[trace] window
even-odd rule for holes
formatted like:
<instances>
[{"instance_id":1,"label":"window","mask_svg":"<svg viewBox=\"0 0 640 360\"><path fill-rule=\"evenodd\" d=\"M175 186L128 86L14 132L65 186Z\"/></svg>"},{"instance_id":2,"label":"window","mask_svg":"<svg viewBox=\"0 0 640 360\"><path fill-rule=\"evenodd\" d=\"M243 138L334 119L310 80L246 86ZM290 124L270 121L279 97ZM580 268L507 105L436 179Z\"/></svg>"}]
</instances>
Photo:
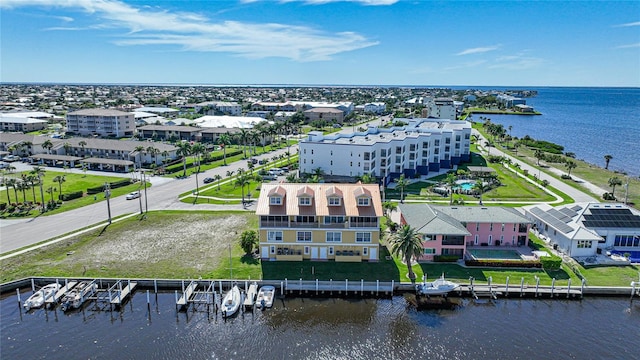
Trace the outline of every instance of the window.
<instances>
[{"instance_id":1,"label":"window","mask_svg":"<svg viewBox=\"0 0 640 360\"><path fill-rule=\"evenodd\" d=\"M356 232L356 242L371 242L371 233L367 232Z\"/></svg>"},{"instance_id":2,"label":"window","mask_svg":"<svg viewBox=\"0 0 640 360\"><path fill-rule=\"evenodd\" d=\"M309 197L300 197L299 200L299 205L303 206L307 206L311 205L311 198Z\"/></svg>"},{"instance_id":3,"label":"window","mask_svg":"<svg viewBox=\"0 0 640 360\"><path fill-rule=\"evenodd\" d=\"M271 254L275 254L275 246L271 246L270 248L270 252Z\"/></svg>"},{"instance_id":4,"label":"window","mask_svg":"<svg viewBox=\"0 0 640 360\"><path fill-rule=\"evenodd\" d=\"M344 216L325 216L324 219L324 224L338 224L346 222Z\"/></svg>"},{"instance_id":5,"label":"window","mask_svg":"<svg viewBox=\"0 0 640 360\"><path fill-rule=\"evenodd\" d=\"M422 240L425 241L435 241L437 236L438 235L429 235L425 234L422 236Z\"/></svg>"},{"instance_id":6,"label":"window","mask_svg":"<svg viewBox=\"0 0 640 360\"><path fill-rule=\"evenodd\" d=\"M478 223L476 223L476 231L479 231L480 224Z\"/></svg>"},{"instance_id":7,"label":"window","mask_svg":"<svg viewBox=\"0 0 640 360\"><path fill-rule=\"evenodd\" d=\"M267 241L270 242L282 242L283 240L283 232L281 231L268 231L267 234Z\"/></svg>"},{"instance_id":8,"label":"window","mask_svg":"<svg viewBox=\"0 0 640 360\"><path fill-rule=\"evenodd\" d=\"M297 234L297 241L300 242L311 242L312 240L312 233L309 231L298 231Z\"/></svg>"},{"instance_id":9,"label":"window","mask_svg":"<svg viewBox=\"0 0 640 360\"><path fill-rule=\"evenodd\" d=\"M592 246L592 241L588 240L579 240L577 244L577 248L591 248Z\"/></svg>"},{"instance_id":10,"label":"window","mask_svg":"<svg viewBox=\"0 0 640 360\"><path fill-rule=\"evenodd\" d=\"M309 255L310 250L309 246L305 246L304 249L304 253L305 255Z\"/></svg>"},{"instance_id":11,"label":"window","mask_svg":"<svg viewBox=\"0 0 640 360\"><path fill-rule=\"evenodd\" d=\"M278 196L274 196L270 197L270 205L282 205L282 198Z\"/></svg>"},{"instance_id":12,"label":"window","mask_svg":"<svg viewBox=\"0 0 640 360\"><path fill-rule=\"evenodd\" d=\"M358 206L369 206L370 202L370 199L366 197L361 197L359 198L358 199Z\"/></svg>"},{"instance_id":13,"label":"window","mask_svg":"<svg viewBox=\"0 0 640 360\"><path fill-rule=\"evenodd\" d=\"M619 247L638 247L640 244L640 236L628 235L616 235L614 239L614 246Z\"/></svg>"},{"instance_id":14,"label":"window","mask_svg":"<svg viewBox=\"0 0 640 360\"><path fill-rule=\"evenodd\" d=\"M328 251L329 253L329 255L334 255L334 247L330 246Z\"/></svg>"},{"instance_id":15,"label":"window","mask_svg":"<svg viewBox=\"0 0 640 360\"><path fill-rule=\"evenodd\" d=\"M493 231L493 223L490 223L490 231Z\"/></svg>"},{"instance_id":16,"label":"window","mask_svg":"<svg viewBox=\"0 0 640 360\"><path fill-rule=\"evenodd\" d=\"M476 234L474 240L474 245L478 245L479 241L479 235Z\"/></svg>"},{"instance_id":17,"label":"window","mask_svg":"<svg viewBox=\"0 0 640 360\"><path fill-rule=\"evenodd\" d=\"M369 248L365 247L363 249L363 255L366 255L364 256L368 255L368 249Z\"/></svg>"},{"instance_id":18,"label":"window","mask_svg":"<svg viewBox=\"0 0 640 360\"><path fill-rule=\"evenodd\" d=\"M341 237L342 233L340 232L327 232L326 235L326 242L341 242Z\"/></svg>"},{"instance_id":19,"label":"window","mask_svg":"<svg viewBox=\"0 0 640 360\"><path fill-rule=\"evenodd\" d=\"M431 248L424 248L423 250L423 254L426 255L431 255L435 254L435 249Z\"/></svg>"},{"instance_id":20,"label":"window","mask_svg":"<svg viewBox=\"0 0 640 360\"><path fill-rule=\"evenodd\" d=\"M329 197L328 205L331 206L339 206L341 203L340 198L338 197Z\"/></svg>"}]
</instances>

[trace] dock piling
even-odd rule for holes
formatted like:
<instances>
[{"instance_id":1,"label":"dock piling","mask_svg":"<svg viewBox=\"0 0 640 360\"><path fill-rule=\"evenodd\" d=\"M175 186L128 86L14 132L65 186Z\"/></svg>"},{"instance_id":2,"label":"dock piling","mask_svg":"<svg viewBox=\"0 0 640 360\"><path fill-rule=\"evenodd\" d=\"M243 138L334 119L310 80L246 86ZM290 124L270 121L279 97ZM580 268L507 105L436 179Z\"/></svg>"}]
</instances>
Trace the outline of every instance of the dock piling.
<instances>
[{"instance_id":1,"label":"dock piling","mask_svg":"<svg viewBox=\"0 0 640 360\"><path fill-rule=\"evenodd\" d=\"M507 276L506 281L505 296L507 296L508 298L509 292L509 276Z\"/></svg>"},{"instance_id":2,"label":"dock piling","mask_svg":"<svg viewBox=\"0 0 640 360\"><path fill-rule=\"evenodd\" d=\"M539 284L540 280L538 276L536 274L535 278L536 280L535 297L538 297Z\"/></svg>"},{"instance_id":3,"label":"dock piling","mask_svg":"<svg viewBox=\"0 0 640 360\"><path fill-rule=\"evenodd\" d=\"M319 286L318 281L318 280L316 277L315 284L316 295L318 295Z\"/></svg>"},{"instance_id":4,"label":"dock piling","mask_svg":"<svg viewBox=\"0 0 640 360\"><path fill-rule=\"evenodd\" d=\"M281 295L282 296L284 296L284 282L281 281L280 283Z\"/></svg>"},{"instance_id":5,"label":"dock piling","mask_svg":"<svg viewBox=\"0 0 640 360\"><path fill-rule=\"evenodd\" d=\"M570 296L571 288L571 278L569 278L568 281L567 294L567 298L571 297Z\"/></svg>"},{"instance_id":6,"label":"dock piling","mask_svg":"<svg viewBox=\"0 0 640 360\"><path fill-rule=\"evenodd\" d=\"M585 284L585 282L586 282L584 278L582 278L581 286L580 295L582 299L583 295L583 292Z\"/></svg>"},{"instance_id":7,"label":"dock piling","mask_svg":"<svg viewBox=\"0 0 640 360\"><path fill-rule=\"evenodd\" d=\"M178 309L178 292L179 291L175 290L175 300L176 312Z\"/></svg>"},{"instance_id":8,"label":"dock piling","mask_svg":"<svg viewBox=\"0 0 640 360\"><path fill-rule=\"evenodd\" d=\"M18 287L16 290L17 294L18 306L20 309L21 303L20 291Z\"/></svg>"},{"instance_id":9,"label":"dock piling","mask_svg":"<svg viewBox=\"0 0 640 360\"><path fill-rule=\"evenodd\" d=\"M551 293L551 297L555 296L554 295L555 285L555 280L557 279L553 278L552 277Z\"/></svg>"},{"instance_id":10,"label":"dock piling","mask_svg":"<svg viewBox=\"0 0 640 360\"><path fill-rule=\"evenodd\" d=\"M520 295L521 298L523 295L524 281L524 277L521 277Z\"/></svg>"},{"instance_id":11,"label":"dock piling","mask_svg":"<svg viewBox=\"0 0 640 360\"><path fill-rule=\"evenodd\" d=\"M31 278L31 286L32 292L35 292L35 285L34 278Z\"/></svg>"},{"instance_id":12,"label":"dock piling","mask_svg":"<svg viewBox=\"0 0 640 360\"><path fill-rule=\"evenodd\" d=\"M149 290L146 290L146 292L147 306L149 313L150 311L150 301Z\"/></svg>"},{"instance_id":13,"label":"dock piling","mask_svg":"<svg viewBox=\"0 0 640 360\"><path fill-rule=\"evenodd\" d=\"M391 288L390 295L393 296L394 288L394 282L396 281L392 280L391 283Z\"/></svg>"}]
</instances>

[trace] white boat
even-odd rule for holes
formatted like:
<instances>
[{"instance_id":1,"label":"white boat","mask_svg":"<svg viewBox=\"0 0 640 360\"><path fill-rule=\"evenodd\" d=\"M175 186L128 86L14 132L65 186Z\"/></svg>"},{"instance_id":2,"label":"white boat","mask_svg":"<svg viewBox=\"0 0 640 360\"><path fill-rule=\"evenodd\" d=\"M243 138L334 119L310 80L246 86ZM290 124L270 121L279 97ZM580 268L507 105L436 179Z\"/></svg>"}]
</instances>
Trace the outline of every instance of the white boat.
<instances>
[{"instance_id":1,"label":"white boat","mask_svg":"<svg viewBox=\"0 0 640 360\"><path fill-rule=\"evenodd\" d=\"M45 286L36 291L24 302L23 307L27 310L34 308L38 308L42 306L47 299L55 295L60 288L60 284L56 283L52 283Z\"/></svg>"},{"instance_id":2,"label":"white boat","mask_svg":"<svg viewBox=\"0 0 640 360\"><path fill-rule=\"evenodd\" d=\"M87 281L83 281L78 283L75 287L65 294L61 301L61 307L62 311L66 311L72 309L76 309L80 308L87 298L95 294L98 288L97 283L96 285L94 280L93 282Z\"/></svg>"},{"instance_id":3,"label":"white boat","mask_svg":"<svg viewBox=\"0 0 640 360\"><path fill-rule=\"evenodd\" d=\"M256 301L257 307L263 309L272 307L275 294L275 286L265 285L260 288Z\"/></svg>"},{"instance_id":4,"label":"white boat","mask_svg":"<svg viewBox=\"0 0 640 360\"><path fill-rule=\"evenodd\" d=\"M416 285L416 290L418 295L444 295L458 288L460 285L451 281L445 280L444 275L441 276L441 277L431 282L423 282L420 284Z\"/></svg>"},{"instance_id":5,"label":"white boat","mask_svg":"<svg viewBox=\"0 0 640 360\"><path fill-rule=\"evenodd\" d=\"M240 291L237 285L234 285L231 290L227 293L223 299L221 306L222 316L226 317L234 315L238 310L240 306L241 300L241 296Z\"/></svg>"}]
</instances>

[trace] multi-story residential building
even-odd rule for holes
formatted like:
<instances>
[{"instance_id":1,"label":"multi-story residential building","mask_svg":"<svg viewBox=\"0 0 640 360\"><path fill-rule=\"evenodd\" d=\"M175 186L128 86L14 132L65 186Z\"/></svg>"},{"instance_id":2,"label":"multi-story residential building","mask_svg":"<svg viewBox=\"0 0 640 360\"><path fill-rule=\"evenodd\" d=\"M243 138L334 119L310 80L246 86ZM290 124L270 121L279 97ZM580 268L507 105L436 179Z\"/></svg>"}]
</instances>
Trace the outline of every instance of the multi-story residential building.
<instances>
[{"instance_id":1,"label":"multi-story residential building","mask_svg":"<svg viewBox=\"0 0 640 360\"><path fill-rule=\"evenodd\" d=\"M553 208L549 204L530 205L523 208L527 217L535 221L535 228L542 237L546 239L561 251L572 257L587 257L596 255L598 251L603 252L609 251L613 253L623 254L628 252L633 255L636 261L640 261L640 211L623 204L615 203L574 203Z\"/></svg>"},{"instance_id":2,"label":"multi-story residential building","mask_svg":"<svg viewBox=\"0 0 640 360\"><path fill-rule=\"evenodd\" d=\"M259 217L259 243L260 255L263 260L278 260L299 261L304 259L360 262L361 261L377 261L379 257L380 219L383 215L379 187L374 184L316 184L285 183L281 184L263 184L260 192L256 212Z\"/></svg>"},{"instance_id":3,"label":"multi-story residential building","mask_svg":"<svg viewBox=\"0 0 640 360\"><path fill-rule=\"evenodd\" d=\"M532 222L518 211L511 208L501 207L442 206L436 206L425 204L400 204L398 214L391 214L393 220L402 225L408 224L422 236L423 242L423 254L419 260L432 261L439 255L451 255L463 258L468 247L477 246L485 246L489 247L500 246L526 246L528 242L528 233Z\"/></svg>"},{"instance_id":4,"label":"multi-story residential building","mask_svg":"<svg viewBox=\"0 0 640 360\"><path fill-rule=\"evenodd\" d=\"M425 102L426 117L434 118L439 119L457 119L457 115L456 106L452 99L444 98L437 98L435 99L430 99Z\"/></svg>"},{"instance_id":5,"label":"multi-story residential building","mask_svg":"<svg viewBox=\"0 0 640 360\"><path fill-rule=\"evenodd\" d=\"M504 94L500 94L496 96L496 100L507 108L511 108L517 105L526 105L526 100L524 99L515 97L511 95Z\"/></svg>"},{"instance_id":6,"label":"multi-story residential building","mask_svg":"<svg viewBox=\"0 0 640 360\"><path fill-rule=\"evenodd\" d=\"M344 111L334 108L313 108L303 112L306 122L310 123L319 120L323 120L332 123L342 123L344 119Z\"/></svg>"},{"instance_id":7,"label":"multi-story residential building","mask_svg":"<svg viewBox=\"0 0 640 360\"><path fill-rule=\"evenodd\" d=\"M307 138L299 142L299 170L304 173L311 173L319 168L328 175L350 176L354 177L369 174L385 179L386 183L404 174L407 178L417 174L426 175L430 172L437 172L470 159L470 147L471 125L464 121L425 119L396 119L409 124L403 127L382 128L370 127L364 132L324 135L320 132L310 132Z\"/></svg>"},{"instance_id":8,"label":"multi-story residential building","mask_svg":"<svg viewBox=\"0 0 640 360\"><path fill-rule=\"evenodd\" d=\"M147 125L138 128L137 131L142 139L151 139L166 140L173 139L178 140L195 141L200 136L201 128L186 126L177 126L155 125Z\"/></svg>"},{"instance_id":9,"label":"multi-story residential building","mask_svg":"<svg viewBox=\"0 0 640 360\"><path fill-rule=\"evenodd\" d=\"M28 132L46 129L49 121L31 118L19 117L4 116L0 114L0 131L9 132Z\"/></svg>"},{"instance_id":10,"label":"multi-story residential building","mask_svg":"<svg viewBox=\"0 0 640 360\"><path fill-rule=\"evenodd\" d=\"M363 109L364 113L369 113L380 114L385 112L386 110L386 103L382 102L371 102L373 103L368 103L364 104Z\"/></svg>"},{"instance_id":11,"label":"multi-story residential building","mask_svg":"<svg viewBox=\"0 0 640 360\"><path fill-rule=\"evenodd\" d=\"M96 135L98 136L127 137L133 136L135 131L135 122L133 114L117 110L105 109L84 109L72 112L66 114L67 130L68 133L76 134L85 136Z\"/></svg>"}]
</instances>

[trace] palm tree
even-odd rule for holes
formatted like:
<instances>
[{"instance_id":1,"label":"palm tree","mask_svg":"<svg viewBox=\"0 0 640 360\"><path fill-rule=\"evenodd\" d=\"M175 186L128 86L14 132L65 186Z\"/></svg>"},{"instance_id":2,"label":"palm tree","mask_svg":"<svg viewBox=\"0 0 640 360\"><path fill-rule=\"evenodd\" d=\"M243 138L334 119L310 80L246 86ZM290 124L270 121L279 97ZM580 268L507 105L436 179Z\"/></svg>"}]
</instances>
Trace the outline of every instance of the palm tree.
<instances>
[{"instance_id":1,"label":"palm tree","mask_svg":"<svg viewBox=\"0 0 640 360\"><path fill-rule=\"evenodd\" d=\"M28 150L30 150L33 143L29 141L22 141L21 144L22 155L24 156L24 155L29 153Z\"/></svg>"},{"instance_id":2,"label":"palm tree","mask_svg":"<svg viewBox=\"0 0 640 360\"><path fill-rule=\"evenodd\" d=\"M420 234L418 234L416 230L407 225L403 225L398 232L395 233L391 238L391 253L398 257L403 258L407 265L408 271L408 276L412 281L415 280L416 276L412 268L411 262L413 258L417 258L421 256L423 252L422 240Z\"/></svg>"},{"instance_id":3,"label":"palm tree","mask_svg":"<svg viewBox=\"0 0 640 360\"><path fill-rule=\"evenodd\" d=\"M213 177L216 182L217 180L218 190L219 192L220 190L220 183L222 179L222 176L218 174L215 174L217 175L213 175L215 176Z\"/></svg>"},{"instance_id":4,"label":"palm tree","mask_svg":"<svg viewBox=\"0 0 640 360\"><path fill-rule=\"evenodd\" d=\"M72 147L72 146L69 142L65 142L63 145L64 151L65 151L65 155L68 155L69 151Z\"/></svg>"},{"instance_id":5,"label":"palm tree","mask_svg":"<svg viewBox=\"0 0 640 360\"><path fill-rule=\"evenodd\" d=\"M157 165L157 156L160 152L161 151L152 146L148 146L150 147L147 147L146 152L152 156L154 165Z\"/></svg>"},{"instance_id":6,"label":"palm tree","mask_svg":"<svg viewBox=\"0 0 640 360\"><path fill-rule=\"evenodd\" d=\"M81 147L82 151L82 156L85 156L85 147L87 144L87 142L83 140L79 142L78 141L78 145Z\"/></svg>"},{"instance_id":7,"label":"palm tree","mask_svg":"<svg viewBox=\"0 0 640 360\"><path fill-rule=\"evenodd\" d=\"M622 185L622 180L621 180L617 177L613 177L608 180L608 183L611 188L612 186L612 195L615 199L615 187L621 185Z\"/></svg>"},{"instance_id":8,"label":"palm tree","mask_svg":"<svg viewBox=\"0 0 640 360\"><path fill-rule=\"evenodd\" d=\"M31 171L31 174L37 176L40 189L42 208L43 213L45 209L45 202L43 188L43 184L42 177L45 176L45 172L47 172L43 168L38 166L34 166Z\"/></svg>"},{"instance_id":9,"label":"palm tree","mask_svg":"<svg viewBox=\"0 0 640 360\"><path fill-rule=\"evenodd\" d=\"M404 190L409 184L409 180L405 179L405 177L403 173L396 182L396 187L400 188L401 194L400 202L403 203L404 201Z\"/></svg>"},{"instance_id":10,"label":"palm tree","mask_svg":"<svg viewBox=\"0 0 640 360\"><path fill-rule=\"evenodd\" d=\"M176 153L177 155L182 157L183 165L183 177L186 177L186 160L187 156L191 153L191 145L187 142L181 142L177 144L177 149Z\"/></svg>"},{"instance_id":11,"label":"palm tree","mask_svg":"<svg viewBox=\"0 0 640 360\"><path fill-rule=\"evenodd\" d=\"M53 194L58 190L51 186L45 190L49 194L51 194L51 203L55 203L53 195Z\"/></svg>"},{"instance_id":12,"label":"palm tree","mask_svg":"<svg viewBox=\"0 0 640 360\"><path fill-rule=\"evenodd\" d=\"M605 169L608 169L609 164L613 157L613 156L608 154L604 156L605 162Z\"/></svg>"},{"instance_id":13,"label":"palm tree","mask_svg":"<svg viewBox=\"0 0 640 360\"><path fill-rule=\"evenodd\" d=\"M391 214L392 213L397 210L397 204L394 202L389 201L385 201L382 205L384 216L389 217Z\"/></svg>"},{"instance_id":14,"label":"palm tree","mask_svg":"<svg viewBox=\"0 0 640 360\"><path fill-rule=\"evenodd\" d=\"M58 176L54 177L53 182L57 182L59 185L59 196L63 195L62 194L62 183L66 182L65 177L64 175L62 176Z\"/></svg>"},{"instance_id":15,"label":"palm tree","mask_svg":"<svg viewBox=\"0 0 640 360\"><path fill-rule=\"evenodd\" d=\"M200 143L196 143L191 146L191 153L196 157L197 167L197 173L201 172L200 171L200 162L201 156L205 151L206 153L206 149L204 145Z\"/></svg>"},{"instance_id":16,"label":"palm tree","mask_svg":"<svg viewBox=\"0 0 640 360\"><path fill-rule=\"evenodd\" d=\"M26 176L26 180L29 183L32 190L32 195L34 204L36 201L36 197L35 188L39 181L37 176L31 172Z\"/></svg>"},{"instance_id":17,"label":"palm tree","mask_svg":"<svg viewBox=\"0 0 640 360\"><path fill-rule=\"evenodd\" d=\"M234 172L233 170L228 170L226 173L226 177L229 178L231 178L233 176Z\"/></svg>"},{"instance_id":18,"label":"palm tree","mask_svg":"<svg viewBox=\"0 0 640 360\"><path fill-rule=\"evenodd\" d=\"M242 172L236 179L234 184L241 187L242 201L242 202L243 207L245 203L244 192L244 187L250 183L249 178Z\"/></svg>"},{"instance_id":19,"label":"palm tree","mask_svg":"<svg viewBox=\"0 0 640 360\"><path fill-rule=\"evenodd\" d=\"M163 158L162 160L163 166L164 167L168 161L168 158L170 154L167 150L163 150L161 154Z\"/></svg>"},{"instance_id":20,"label":"palm tree","mask_svg":"<svg viewBox=\"0 0 640 360\"><path fill-rule=\"evenodd\" d=\"M227 144L228 146L231 142L231 136L227 133L223 134L221 134L218 139L218 143L223 149L223 163L226 167L227 164L226 159L226 152Z\"/></svg>"},{"instance_id":21,"label":"palm tree","mask_svg":"<svg viewBox=\"0 0 640 360\"><path fill-rule=\"evenodd\" d=\"M48 150L48 153L51 154L51 150L53 146L53 144L51 140L48 139L43 142L42 147Z\"/></svg>"},{"instance_id":22,"label":"palm tree","mask_svg":"<svg viewBox=\"0 0 640 360\"><path fill-rule=\"evenodd\" d=\"M144 146L138 145L140 146L136 146L134 150L135 151L137 152L138 163L138 167L140 170L141 166L141 162L142 154L143 153L145 149Z\"/></svg>"},{"instance_id":23,"label":"palm tree","mask_svg":"<svg viewBox=\"0 0 640 360\"><path fill-rule=\"evenodd\" d=\"M573 161L569 160L571 161L567 161L565 165L568 170L568 175L570 178L571 171L577 167L577 164Z\"/></svg>"},{"instance_id":24,"label":"palm tree","mask_svg":"<svg viewBox=\"0 0 640 360\"><path fill-rule=\"evenodd\" d=\"M247 130L241 128L238 136L242 145L243 157L244 158L246 158L246 144L249 137L249 134Z\"/></svg>"},{"instance_id":25,"label":"palm tree","mask_svg":"<svg viewBox=\"0 0 640 360\"><path fill-rule=\"evenodd\" d=\"M9 188L12 186L11 182L16 180L12 178L6 178L6 177L2 179L2 183L5 188L7 197L7 203L9 204L13 203L11 201Z\"/></svg>"},{"instance_id":26,"label":"palm tree","mask_svg":"<svg viewBox=\"0 0 640 360\"><path fill-rule=\"evenodd\" d=\"M474 189L478 191L479 199L479 205L483 205L482 198L482 194L486 191L488 187L483 180L480 179L479 178L473 186L473 190Z\"/></svg>"},{"instance_id":27,"label":"palm tree","mask_svg":"<svg viewBox=\"0 0 640 360\"><path fill-rule=\"evenodd\" d=\"M450 173L446 176L445 181L445 183L449 186L450 196L450 204L448 205L452 205L453 203L453 191L454 187L456 184L457 177L455 174L451 173Z\"/></svg>"},{"instance_id":28,"label":"palm tree","mask_svg":"<svg viewBox=\"0 0 640 360\"><path fill-rule=\"evenodd\" d=\"M364 184L372 184L377 182L376 179L376 177L371 174L367 173L357 177L358 178L356 179Z\"/></svg>"}]
</instances>

